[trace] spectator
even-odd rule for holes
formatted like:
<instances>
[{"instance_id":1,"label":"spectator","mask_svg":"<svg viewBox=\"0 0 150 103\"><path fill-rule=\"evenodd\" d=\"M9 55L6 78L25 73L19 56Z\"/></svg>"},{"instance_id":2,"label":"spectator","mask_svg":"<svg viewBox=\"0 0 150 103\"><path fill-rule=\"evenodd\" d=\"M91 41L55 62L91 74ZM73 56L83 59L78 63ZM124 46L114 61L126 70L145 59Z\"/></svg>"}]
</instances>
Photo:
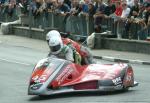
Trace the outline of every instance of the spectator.
<instances>
[{"instance_id":1,"label":"spectator","mask_svg":"<svg viewBox=\"0 0 150 103\"><path fill-rule=\"evenodd\" d=\"M143 0L143 3L146 2L150 3L150 0Z\"/></svg>"},{"instance_id":2,"label":"spectator","mask_svg":"<svg viewBox=\"0 0 150 103\"><path fill-rule=\"evenodd\" d=\"M96 9L97 7L96 12L93 17L94 17L94 25L100 25L101 23L102 18L106 17L105 16L104 12L105 14L105 8L106 6L103 2L103 0L97 0L96 4L95 5Z\"/></svg>"},{"instance_id":3,"label":"spectator","mask_svg":"<svg viewBox=\"0 0 150 103\"><path fill-rule=\"evenodd\" d=\"M145 9L143 13L143 17L142 18L146 24L148 23L148 19L150 15L150 3L149 2L145 2L144 5Z\"/></svg>"},{"instance_id":4,"label":"spectator","mask_svg":"<svg viewBox=\"0 0 150 103\"><path fill-rule=\"evenodd\" d=\"M139 5L138 0L134 0L134 4L131 8L130 16L133 18L134 18L138 17L139 13Z\"/></svg>"},{"instance_id":5,"label":"spectator","mask_svg":"<svg viewBox=\"0 0 150 103\"><path fill-rule=\"evenodd\" d=\"M143 13L145 9L143 3L140 3L139 6L139 13L137 18L141 19L143 15Z\"/></svg>"},{"instance_id":6,"label":"spectator","mask_svg":"<svg viewBox=\"0 0 150 103\"><path fill-rule=\"evenodd\" d=\"M79 0L71 0L71 7L70 14L66 15L64 19L65 25L66 23L65 28L66 26L65 31L70 32L72 30L73 31L75 27L75 30L77 30L75 25L78 23L79 23L81 22L76 22L77 20L76 21L77 17L75 16L79 16L80 12L81 14L82 9L82 5L79 4ZM73 18L76 17L76 19Z\"/></svg>"},{"instance_id":7,"label":"spectator","mask_svg":"<svg viewBox=\"0 0 150 103\"><path fill-rule=\"evenodd\" d=\"M114 4L112 4L111 0L108 0L107 2L107 6L105 8L105 15L109 16L109 15L114 13L116 9L116 8Z\"/></svg>"},{"instance_id":8,"label":"spectator","mask_svg":"<svg viewBox=\"0 0 150 103\"><path fill-rule=\"evenodd\" d=\"M96 40L98 38L95 38L96 33L102 33L101 30L101 26L100 25L94 28L94 32L88 36L86 42L87 42L87 46L90 48L94 48L95 46L95 42L96 43L97 43ZM96 44L97 45L98 45L100 44Z\"/></svg>"},{"instance_id":9,"label":"spectator","mask_svg":"<svg viewBox=\"0 0 150 103\"><path fill-rule=\"evenodd\" d=\"M88 8L87 6L88 10L89 11L84 12L86 11L82 11L82 14L85 16L89 16L87 17L93 18L93 16L95 13L95 9L94 5L90 2L91 3L87 2L88 4L87 3Z\"/></svg>"},{"instance_id":10,"label":"spectator","mask_svg":"<svg viewBox=\"0 0 150 103\"><path fill-rule=\"evenodd\" d=\"M84 13L88 13L88 8L89 0L84 0L83 4L82 5L82 12Z\"/></svg>"},{"instance_id":11,"label":"spectator","mask_svg":"<svg viewBox=\"0 0 150 103\"><path fill-rule=\"evenodd\" d=\"M100 14L104 13L106 5L104 4L103 0L96 0L95 7L97 13L99 14L100 12Z\"/></svg>"},{"instance_id":12,"label":"spectator","mask_svg":"<svg viewBox=\"0 0 150 103\"><path fill-rule=\"evenodd\" d=\"M27 0L21 0L20 3L22 5L21 12L23 15L27 15L29 11L28 8L28 4L29 4Z\"/></svg>"},{"instance_id":13,"label":"spectator","mask_svg":"<svg viewBox=\"0 0 150 103\"><path fill-rule=\"evenodd\" d=\"M148 36L150 36L150 15L148 21L147 26L148 32Z\"/></svg>"},{"instance_id":14,"label":"spectator","mask_svg":"<svg viewBox=\"0 0 150 103\"><path fill-rule=\"evenodd\" d=\"M79 0L72 0L71 3L71 14L75 16L77 16L82 10L82 8L79 3Z\"/></svg>"},{"instance_id":15,"label":"spectator","mask_svg":"<svg viewBox=\"0 0 150 103\"><path fill-rule=\"evenodd\" d=\"M121 36L124 38L128 38L129 36L129 31L131 23L130 22L128 19L130 12L131 11L129 7L128 7L126 2L123 2L122 4L123 12L122 10L121 20L123 21L124 25L123 29L124 27L125 29L125 33Z\"/></svg>"},{"instance_id":16,"label":"spectator","mask_svg":"<svg viewBox=\"0 0 150 103\"><path fill-rule=\"evenodd\" d=\"M53 7L53 3L52 0L45 0L46 4L46 11L48 12L52 11Z\"/></svg>"},{"instance_id":17,"label":"spectator","mask_svg":"<svg viewBox=\"0 0 150 103\"><path fill-rule=\"evenodd\" d=\"M140 24L142 28L139 32L138 30L139 39L142 40L146 40L148 35L150 35L150 34L148 34L150 31L150 3L146 2L144 3L145 11L144 9L142 20L139 21Z\"/></svg>"},{"instance_id":18,"label":"spectator","mask_svg":"<svg viewBox=\"0 0 150 103\"><path fill-rule=\"evenodd\" d=\"M71 0L64 0L65 5L66 3L71 9Z\"/></svg>"},{"instance_id":19,"label":"spectator","mask_svg":"<svg viewBox=\"0 0 150 103\"><path fill-rule=\"evenodd\" d=\"M58 0L57 3L57 5L56 12L60 13L64 15L69 12L70 12L70 7L66 4L65 4L63 0Z\"/></svg>"},{"instance_id":20,"label":"spectator","mask_svg":"<svg viewBox=\"0 0 150 103\"><path fill-rule=\"evenodd\" d=\"M117 37L120 38L128 38L129 36L128 37L129 33L130 23L128 19L130 12L130 8L128 7L126 2L123 2L122 4L122 8L123 10L121 15L117 22ZM121 32L124 31L125 28L125 33L122 34Z\"/></svg>"},{"instance_id":21,"label":"spectator","mask_svg":"<svg viewBox=\"0 0 150 103\"><path fill-rule=\"evenodd\" d=\"M46 7L46 3L45 0L39 0L39 11L41 14L44 10L45 12Z\"/></svg>"},{"instance_id":22,"label":"spectator","mask_svg":"<svg viewBox=\"0 0 150 103\"><path fill-rule=\"evenodd\" d=\"M102 32L102 28L101 25L96 25L94 28L94 32L97 33L101 33Z\"/></svg>"},{"instance_id":23,"label":"spectator","mask_svg":"<svg viewBox=\"0 0 150 103\"><path fill-rule=\"evenodd\" d=\"M66 24L67 20L70 14L71 9L68 4L64 3L64 0L58 0L56 6L55 13L59 15L64 16L63 21L63 25L67 25ZM63 29L65 30L67 29L63 26Z\"/></svg>"},{"instance_id":24,"label":"spectator","mask_svg":"<svg viewBox=\"0 0 150 103\"><path fill-rule=\"evenodd\" d=\"M122 14L122 10L123 10L121 5L120 2L121 1L116 1L115 4L116 8L115 13L116 16L121 16Z\"/></svg>"},{"instance_id":25,"label":"spectator","mask_svg":"<svg viewBox=\"0 0 150 103\"><path fill-rule=\"evenodd\" d=\"M136 25L138 25L136 23L140 20L141 12L143 12L142 7L142 6L139 2L139 0L134 0L134 4L131 8L130 14L129 18L130 16L129 20L130 22L125 25L126 29L126 31L128 31L129 32L130 25L133 25L131 26L132 30L131 28L130 31L133 32L129 34L129 39L138 39L137 30L136 31L134 30L135 26ZM131 21L132 24L130 24Z\"/></svg>"},{"instance_id":26,"label":"spectator","mask_svg":"<svg viewBox=\"0 0 150 103\"><path fill-rule=\"evenodd\" d=\"M5 7L4 12L5 13L10 17L12 17L13 14L15 10L16 5L16 1L14 0L7 0L9 1L5 1L4 6Z\"/></svg>"},{"instance_id":27,"label":"spectator","mask_svg":"<svg viewBox=\"0 0 150 103\"><path fill-rule=\"evenodd\" d=\"M89 17L93 17L93 16L95 13L95 8L93 4L91 3L89 3L88 6L88 15Z\"/></svg>"},{"instance_id":28,"label":"spectator","mask_svg":"<svg viewBox=\"0 0 150 103\"><path fill-rule=\"evenodd\" d=\"M6 0L0 0L0 4L4 4Z\"/></svg>"},{"instance_id":29,"label":"spectator","mask_svg":"<svg viewBox=\"0 0 150 103\"><path fill-rule=\"evenodd\" d=\"M147 25L146 26L145 22L140 22L142 28L139 32L138 30L138 35L140 40L146 40L149 35L150 37L150 15L148 19Z\"/></svg>"},{"instance_id":30,"label":"spectator","mask_svg":"<svg viewBox=\"0 0 150 103\"><path fill-rule=\"evenodd\" d=\"M125 0L127 1L124 0L123 2L127 2L127 6L131 8L132 7L134 6L134 0Z\"/></svg>"},{"instance_id":31,"label":"spectator","mask_svg":"<svg viewBox=\"0 0 150 103\"><path fill-rule=\"evenodd\" d=\"M121 2L121 0L111 0L112 4L116 4L116 2Z\"/></svg>"},{"instance_id":32,"label":"spectator","mask_svg":"<svg viewBox=\"0 0 150 103\"><path fill-rule=\"evenodd\" d=\"M36 0L32 0L31 4L31 8L33 15L35 14L37 9L36 4Z\"/></svg>"},{"instance_id":33,"label":"spectator","mask_svg":"<svg viewBox=\"0 0 150 103\"><path fill-rule=\"evenodd\" d=\"M121 18L123 19L127 19L129 17L130 11L131 11L129 7L128 7L126 2L123 2L122 5L123 10L122 13Z\"/></svg>"},{"instance_id":34,"label":"spectator","mask_svg":"<svg viewBox=\"0 0 150 103\"><path fill-rule=\"evenodd\" d=\"M3 15L5 11L3 8L4 6L5 0L0 0L0 15ZM0 16L0 18L1 18L1 17Z\"/></svg>"},{"instance_id":35,"label":"spectator","mask_svg":"<svg viewBox=\"0 0 150 103\"><path fill-rule=\"evenodd\" d=\"M44 13L47 21L48 21L49 18L48 17L49 13L53 11L54 11L53 0L45 0L45 6L46 6L44 11L46 11ZM47 23L48 23L49 22L47 22Z\"/></svg>"},{"instance_id":36,"label":"spectator","mask_svg":"<svg viewBox=\"0 0 150 103\"><path fill-rule=\"evenodd\" d=\"M46 11L46 5L45 1L41 0L35 0L37 1L32 1L33 5L33 6L35 9L33 13L34 17L35 18L36 18L41 15L41 12L42 14L45 9Z\"/></svg>"}]
</instances>

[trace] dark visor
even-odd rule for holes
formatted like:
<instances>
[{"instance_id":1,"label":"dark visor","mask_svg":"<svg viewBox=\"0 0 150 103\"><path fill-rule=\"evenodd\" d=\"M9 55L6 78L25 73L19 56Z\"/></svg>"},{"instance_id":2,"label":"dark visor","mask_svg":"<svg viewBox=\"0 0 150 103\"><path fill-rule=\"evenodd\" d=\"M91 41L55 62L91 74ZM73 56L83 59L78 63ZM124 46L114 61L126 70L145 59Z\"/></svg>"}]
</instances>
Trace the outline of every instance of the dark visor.
<instances>
[{"instance_id":1,"label":"dark visor","mask_svg":"<svg viewBox=\"0 0 150 103\"><path fill-rule=\"evenodd\" d=\"M50 46L51 51L54 52L58 51L61 47L60 44L55 46Z\"/></svg>"}]
</instances>

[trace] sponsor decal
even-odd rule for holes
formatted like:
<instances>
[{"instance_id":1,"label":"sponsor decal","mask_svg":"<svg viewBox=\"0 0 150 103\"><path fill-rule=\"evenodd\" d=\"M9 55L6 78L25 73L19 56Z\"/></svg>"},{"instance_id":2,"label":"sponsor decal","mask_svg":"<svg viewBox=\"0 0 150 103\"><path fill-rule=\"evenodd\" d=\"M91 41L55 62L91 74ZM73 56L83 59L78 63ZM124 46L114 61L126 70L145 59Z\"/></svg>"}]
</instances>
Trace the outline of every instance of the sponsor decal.
<instances>
[{"instance_id":1,"label":"sponsor decal","mask_svg":"<svg viewBox=\"0 0 150 103\"><path fill-rule=\"evenodd\" d=\"M114 84L115 85L123 84L122 83L121 77L118 77L112 80L112 81Z\"/></svg>"},{"instance_id":2,"label":"sponsor decal","mask_svg":"<svg viewBox=\"0 0 150 103\"><path fill-rule=\"evenodd\" d=\"M30 88L34 90L39 89L42 85L44 83L38 83L30 85Z\"/></svg>"},{"instance_id":3,"label":"sponsor decal","mask_svg":"<svg viewBox=\"0 0 150 103\"><path fill-rule=\"evenodd\" d=\"M66 67L62 73L56 78L56 80L58 83L59 86L73 71L73 68L67 67Z\"/></svg>"},{"instance_id":4,"label":"sponsor decal","mask_svg":"<svg viewBox=\"0 0 150 103\"><path fill-rule=\"evenodd\" d=\"M121 84L117 85L113 88L119 90L123 88L123 85Z\"/></svg>"},{"instance_id":5,"label":"sponsor decal","mask_svg":"<svg viewBox=\"0 0 150 103\"><path fill-rule=\"evenodd\" d=\"M33 77L32 78L32 79L34 83L30 85L30 88L34 90L39 89L42 85L43 84L42 81L43 83L46 79L46 76L48 75L43 75L39 76L37 75Z\"/></svg>"}]
</instances>

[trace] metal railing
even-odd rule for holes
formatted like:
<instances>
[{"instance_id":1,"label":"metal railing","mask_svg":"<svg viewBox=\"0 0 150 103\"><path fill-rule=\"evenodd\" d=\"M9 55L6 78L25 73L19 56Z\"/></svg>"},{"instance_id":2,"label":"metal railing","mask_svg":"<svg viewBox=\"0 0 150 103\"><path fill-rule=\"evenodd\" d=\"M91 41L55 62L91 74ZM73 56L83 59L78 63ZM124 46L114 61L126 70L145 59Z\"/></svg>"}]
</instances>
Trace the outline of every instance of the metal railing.
<instances>
[{"instance_id":1,"label":"metal railing","mask_svg":"<svg viewBox=\"0 0 150 103\"><path fill-rule=\"evenodd\" d=\"M15 7L17 8L13 9L13 11L12 15L9 15L7 12L7 8L5 7L0 7L0 22L11 22L17 20L19 18L18 15L19 13L20 15L19 11L20 13L19 8Z\"/></svg>"},{"instance_id":2,"label":"metal railing","mask_svg":"<svg viewBox=\"0 0 150 103\"><path fill-rule=\"evenodd\" d=\"M50 12L43 12L36 16L35 18L32 14L30 18L29 15L22 15L20 16L22 23L23 26L31 26L31 28L38 28L42 29L49 28L56 28L64 32L69 32L72 34L78 35L81 37L86 37L91 34L94 30L94 27L93 18L90 18L83 15L77 16L69 15L69 14L66 16L62 16L61 14ZM139 35L139 33L143 28L143 26L134 22L131 22L129 26L129 30L126 26L126 22L124 21L115 22L114 19L110 18L103 18L101 23L102 31L112 31L112 34L116 35L116 37L121 38L131 39L135 39L137 40L143 38L142 36L145 36L145 38L150 37L150 30L146 32L148 33L147 34ZM4 8L1 8L0 11L0 21L2 22L6 22L13 21L19 19L18 14L21 14L19 8L16 8L16 9L13 14L12 17L9 17L8 14L4 13ZM29 20L30 19L32 20Z\"/></svg>"}]
</instances>

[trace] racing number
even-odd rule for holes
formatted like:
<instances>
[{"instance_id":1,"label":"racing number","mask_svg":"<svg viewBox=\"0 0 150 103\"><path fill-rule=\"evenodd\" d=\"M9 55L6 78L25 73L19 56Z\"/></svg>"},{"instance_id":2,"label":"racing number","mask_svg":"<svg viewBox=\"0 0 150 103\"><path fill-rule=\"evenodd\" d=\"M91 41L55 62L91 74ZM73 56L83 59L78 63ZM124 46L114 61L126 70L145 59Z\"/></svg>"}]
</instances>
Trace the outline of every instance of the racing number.
<instances>
[{"instance_id":1,"label":"racing number","mask_svg":"<svg viewBox=\"0 0 150 103\"><path fill-rule=\"evenodd\" d=\"M46 76L48 75L43 75L39 77L38 75L35 76L31 79L35 81L33 82L38 82L45 81L46 80Z\"/></svg>"}]
</instances>

